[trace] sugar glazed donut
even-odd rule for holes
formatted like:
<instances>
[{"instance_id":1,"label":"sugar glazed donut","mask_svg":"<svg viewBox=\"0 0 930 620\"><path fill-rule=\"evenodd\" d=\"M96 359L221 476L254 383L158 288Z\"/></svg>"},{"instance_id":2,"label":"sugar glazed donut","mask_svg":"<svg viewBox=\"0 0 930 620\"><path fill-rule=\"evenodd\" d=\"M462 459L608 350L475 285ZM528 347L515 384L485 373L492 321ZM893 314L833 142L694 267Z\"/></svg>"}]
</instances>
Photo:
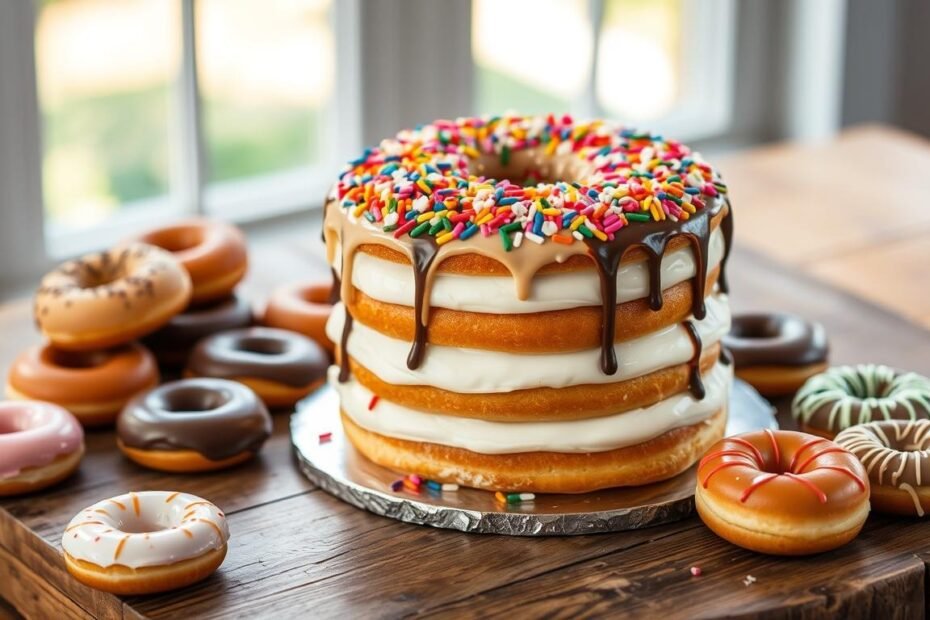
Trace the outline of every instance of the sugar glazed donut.
<instances>
[{"instance_id":1,"label":"sugar glazed donut","mask_svg":"<svg viewBox=\"0 0 930 620\"><path fill-rule=\"evenodd\" d=\"M278 288L270 297L261 322L266 326L298 332L314 340L326 348L332 356L334 349L334 344L325 333L326 324L333 310L333 282L312 282L303 284L292 284Z\"/></svg>"},{"instance_id":2,"label":"sugar glazed donut","mask_svg":"<svg viewBox=\"0 0 930 620\"><path fill-rule=\"evenodd\" d=\"M825 331L822 325L808 321L798 316L784 313L759 313L733 316L729 334L723 338L724 345L731 353L734 361L736 375L749 383L765 396L775 397L792 394L810 377L827 369L828 345Z\"/></svg>"},{"instance_id":3,"label":"sugar glazed donut","mask_svg":"<svg viewBox=\"0 0 930 620\"><path fill-rule=\"evenodd\" d=\"M58 404L73 413L84 426L98 426L112 423L118 413L132 397L158 385L159 372L154 358L144 347L134 342L119 347L90 352L64 351L48 345L30 347L21 353L10 368L6 391L10 399L40 400Z\"/></svg>"},{"instance_id":4,"label":"sugar glazed donut","mask_svg":"<svg viewBox=\"0 0 930 620\"><path fill-rule=\"evenodd\" d=\"M95 350L129 342L156 330L185 308L190 301L191 285L189 276L170 254L153 246L137 243L67 262L45 276L34 298L34 313L37 326L56 348L71 350Z\"/></svg>"},{"instance_id":5,"label":"sugar glazed donut","mask_svg":"<svg viewBox=\"0 0 930 620\"><path fill-rule=\"evenodd\" d=\"M121 595L149 594L180 588L202 580L214 572L225 559L229 532L225 516L212 502L184 493L160 491L143 491L136 493L132 492L102 501L83 510L71 520L63 533L62 544L67 569L78 581L97 589Z\"/></svg>"},{"instance_id":6,"label":"sugar glazed donut","mask_svg":"<svg viewBox=\"0 0 930 620\"><path fill-rule=\"evenodd\" d=\"M193 285L191 303L200 304L228 296L247 271L247 249L244 235L239 229L227 223L203 219L193 219L172 225L155 229L141 236L139 240L162 248L172 253L190 275Z\"/></svg>"},{"instance_id":7,"label":"sugar glazed donut","mask_svg":"<svg viewBox=\"0 0 930 620\"><path fill-rule=\"evenodd\" d=\"M838 434L835 441L856 456L864 465L870 480L872 506L878 511L902 515L923 517L930 509L930 420L907 421L895 420L868 423L851 427Z\"/></svg>"},{"instance_id":8,"label":"sugar glazed donut","mask_svg":"<svg viewBox=\"0 0 930 620\"><path fill-rule=\"evenodd\" d=\"M917 420L930 418L930 379L911 372L900 372L883 365L866 364L866 365L834 367L808 380L798 392L792 404L792 413L804 431L830 438L848 427L878 420Z\"/></svg>"},{"instance_id":9,"label":"sugar glazed donut","mask_svg":"<svg viewBox=\"0 0 930 620\"><path fill-rule=\"evenodd\" d=\"M700 462L697 475L696 504L700 517L715 533L734 544L756 551L779 555L800 555L816 553L836 548L850 541L858 534L869 512L869 482L863 466L853 455L833 442L803 433L765 430L721 439Z\"/></svg>"},{"instance_id":10,"label":"sugar glazed donut","mask_svg":"<svg viewBox=\"0 0 930 620\"><path fill-rule=\"evenodd\" d=\"M84 436L82 428L73 415L62 408L50 403L0 401L0 497L31 492L48 487L66 478L77 469L84 451Z\"/></svg>"},{"instance_id":11,"label":"sugar glazed donut","mask_svg":"<svg viewBox=\"0 0 930 620\"><path fill-rule=\"evenodd\" d=\"M192 307L186 311L173 317L164 327L147 337L144 341L162 366L174 369L183 368L193 348L201 338L226 330L247 327L252 324L253 317L250 305L242 296L232 295L219 301Z\"/></svg>"},{"instance_id":12,"label":"sugar glazed donut","mask_svg":"<svg viewBox=\"0 0 930 620\"><path fill-rule=\"evenodd\" d=\"M321 384L324 380L329 363L329 357L320 345L302 335L285 330L261 327L225 331L201 340L190 357L185 374L190 377L217 377L241 382L255 391L268 407L274 408L291 406Z\"/></svg>"},{"instance_id":13,"label":"sugar glazed donut","mask_svg":"<svg viewBox=\"0 0 930 620\"><path fill-rule=\"evenodd\" d=\"M196 472L223 469L240 463L254 456L272 432L272 421L264 405L250 389L238 383L216 379L190 379L165 384L135 399L126 406L117 420L117 443L121 451L134 462L152 469L173 472Z\"/></svg>"}]
</instances>

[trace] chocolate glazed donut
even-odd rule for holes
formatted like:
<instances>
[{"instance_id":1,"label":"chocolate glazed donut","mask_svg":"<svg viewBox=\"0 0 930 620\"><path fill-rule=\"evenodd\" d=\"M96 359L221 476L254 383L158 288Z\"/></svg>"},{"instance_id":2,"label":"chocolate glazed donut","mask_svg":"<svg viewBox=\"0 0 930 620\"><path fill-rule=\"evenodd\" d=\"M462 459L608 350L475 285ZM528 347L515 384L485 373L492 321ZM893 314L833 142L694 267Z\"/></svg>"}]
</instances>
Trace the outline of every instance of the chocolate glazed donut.
<instances>
[{"instance_id":1,"label":"chocolate glazed donut","mask_svg":"<svg viewBox=\"0 0 930 620\"><path fill-rule=\"evenodd\" d=\"M252 391L239 383L218 379L201 378L167 383L136 398L125 407L117 420L117 433L120 448L133 460L148 467L169 471L202 471L222 468L245 460L256 453L272 432L272 421L266 408Z\"/></svg>"},{"instance_id":2,"label":"chocolate glazed donut","mask_svg":"<svg viewBox=\"0 0 930 620\"><path fill-rule=\"evenodd\" d=\"M173 368L183 368L192 350L199 340L215 333L233 329L247 327L252 324L253 316L250 304L241 296L233 295L225 299L205 306L195 306L174 317L165 327L145 338L144 342L154 354L160 365Z\"/></svg>"},{"instance_id":3,"label":"chocolate glazed donut","mask_svg":"<svg viewBox=\"0 0 930 620\"><path fill-rule=\"evenodd\" d=\"M186 376L218 377L238 381L252 388L269 407L283 407L292 405L318 386L325 378L329 362L328 354L319 344L300 334L275 328L253 327L222 332L201 340L191 355L186 370Z\"/></svg>"},{"instance_id":4,"label":"chocolate glazed donut","mask_svg":"<svg viewBox=\"0 0 930 620\"><path fill-rule=\"evenodd\" d=\"M762 394L774 397L794 393L808 378L826 369L829 349L825 331L821 324L808 321L798 316L785 313L758 313L734 315L729 335L724 336L723 342L733 358L736 375L751 384Z\"/></svg>"}]
</instances>

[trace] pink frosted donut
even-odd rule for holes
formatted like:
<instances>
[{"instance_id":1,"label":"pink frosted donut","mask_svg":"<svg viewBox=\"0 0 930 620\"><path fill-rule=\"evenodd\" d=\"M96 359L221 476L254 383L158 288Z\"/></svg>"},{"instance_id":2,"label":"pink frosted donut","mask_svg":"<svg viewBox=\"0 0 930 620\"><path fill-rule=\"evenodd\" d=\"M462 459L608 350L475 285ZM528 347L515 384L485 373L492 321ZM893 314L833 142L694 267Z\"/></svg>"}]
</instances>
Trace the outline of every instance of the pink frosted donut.
<instances>
[{"instance_id":1,"label":"pink frosted donut","mask_svg":"<svg viewBox=\"0 0 930 620\"><path fill-rule=\"evenodd\" d=\"M81 425L71 413L59 406L39 401L0 401L0 496L19 494L38 490L56 483L70 475L78 466L84 451L84 435Z\"/></svg>"}]
</instances>

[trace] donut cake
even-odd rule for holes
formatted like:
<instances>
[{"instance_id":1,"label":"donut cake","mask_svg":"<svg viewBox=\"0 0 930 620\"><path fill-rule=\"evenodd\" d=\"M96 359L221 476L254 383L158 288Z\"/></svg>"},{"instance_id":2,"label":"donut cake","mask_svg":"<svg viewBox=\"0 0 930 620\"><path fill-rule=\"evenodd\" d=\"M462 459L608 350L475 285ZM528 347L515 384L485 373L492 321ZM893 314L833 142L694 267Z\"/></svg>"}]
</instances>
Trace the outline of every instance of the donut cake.
<instances>
[{"instance_id":1,"label":"donut cake","mask_svg":"<svg viewBox=\"0 0 930 620\"><path fill-rule=\"evenodd\" d=\"M573 493L662 481L687 469L724 434L732 369L719 343L731 324L724 267L733 231L725 184L709 165L679 142L594 121L518 116L441 121L402 132L350 162L327 197L323 235L340 298L327 325L327 335L336 345L336 361L327 378L338 393L345 435L360 453L381 466L439 481L492 490Z\"/></svg>"}]
</instances>

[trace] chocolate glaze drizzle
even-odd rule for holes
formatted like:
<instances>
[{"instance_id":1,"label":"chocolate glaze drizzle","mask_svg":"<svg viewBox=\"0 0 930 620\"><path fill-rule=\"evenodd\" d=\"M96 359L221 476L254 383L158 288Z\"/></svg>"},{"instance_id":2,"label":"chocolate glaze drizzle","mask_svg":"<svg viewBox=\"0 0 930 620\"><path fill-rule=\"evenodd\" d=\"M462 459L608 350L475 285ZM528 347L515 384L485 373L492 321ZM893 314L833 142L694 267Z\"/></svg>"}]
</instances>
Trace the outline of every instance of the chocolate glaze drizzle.
<instances>
[{"instance_id":1,"label":"chocolate glaze drizzle","mask_svg":"<svg viewBox=\"0 0 930 620\"><path fill-rule=\"evenodd\" d=\"M726 274L726 266L732 249L733 227L734 225L732 208L727 199L727 214L721 223L721 229L725 243L724 254L721 262L718 279L718 286L723 293L729 293L729 286Z\"/></svg>"},{"instance_id":2,"label":"chocolate glaze drizzle","mask_svg":"<svg viewBox=\"0 0 930 620\"><path fill-rule=\"evenodd\" d=\"M412 370L417 368L422 364L428 333L428 316L424 310L424 303L428 295L427 282L427 276L437 256L439 247L432 236L425 238L416 238L412 240L412 262L415 280L415 307L414 311L415 327L414 340L407 359L407 367Z\"/></svg>"},{"instance_id":3,"label":"chocolate glaze drizzle","mask_svg":"<svg viewBox=\"0 0 930 620\"><path fill-rule=\"evenodd\" d=\"M715 209L706 208L687 220L674 221L648 222L626 227L616 232L614 239L604 242L596 239L584 239L598 269L603 304L603 316L601 340L601 370L610 376L617 372L618 366L614 344L616 328L617 273L623 257L630 248L641 247L647 251L647 267L649 275L649 302L651 310L656 311L662 308L661 263L669 242L675 237L684 236L689 239L693 247L696 274L692 281L692 315L700 321L707 314L704 301L707 273L707 258L711 229L711 219L720 212L724 203L720 202ZM722 225L732 216L728 213L724 218Z\"/></svg>"},{"instance_id":4,"label":"chocolate glaze drizzle","mask_svg":"<svg viewBox=\"0 0 930 620\"><path fill-rule=\"evenodd\" d=\"M411 262L415 282L414 337L407 361L408 368L414 370L422 364L428 339L429 300L431 280L437 265L446 257L471 251L502 261L514 275L520 299L529 296L529 282L536 270L553 260L561 263L572 255L584 254L593 258L599 275L603 306L603 317L601 339L601 369L605 374L614 375L618 368L614 344L616 332L617 277L623 257L630 248L641 247L646 251L649 280L648 306L655 312L663 306L663 289L661 279L661 264L670 241L679 236L687 237L693 247L696 275L692 280L693 294L691 313L698 321L706 316L705 297L707 274L707 259L713 218L728 208L720 225L726 246L720 269L720 289L727 292L724 269L730 250L732 235L732 211L726 201L718 199L714 205L709 205L687 220L638 223L618 230L612 240L585 239L583 248L562 246L557 250L565 254L542 255L523 264L507 262L515 258L509 255L506 261L496 252L488 250L480 237L464 247L438 246L432 237L398 239L369 230L348 231L357 224L346 222L341 208L327 208L324 232L329 231L341 244L342 277L341 282L334 269L334 299L346 301L351 291L351 271L355 251L365 243L381 245L403 253ZM344 383L350 376L348 356L345 352L354 321L348 309L342 331L339 380ZM697 332L689 328L697 351L691 381L693 395L703 398L704 390L699 370L701 344ZM330 264L334 264L334 243L329 243Z\"/></svg>"},{"instance_id":5,"label":"chocolate glaze drizzle","mask_svg":"<svg viewBox=\"0 0 930 620\"><path fill-rule=\"evenodd\" d=\"M698 400L703 400L706 394L700 370L700 365L703 348L702 340L695 324L694 321L689 319L681 324L686 331L693 345L694 351L692 357L689 361L689 388L692 395Z\"/></svg>"}]
</instances>

